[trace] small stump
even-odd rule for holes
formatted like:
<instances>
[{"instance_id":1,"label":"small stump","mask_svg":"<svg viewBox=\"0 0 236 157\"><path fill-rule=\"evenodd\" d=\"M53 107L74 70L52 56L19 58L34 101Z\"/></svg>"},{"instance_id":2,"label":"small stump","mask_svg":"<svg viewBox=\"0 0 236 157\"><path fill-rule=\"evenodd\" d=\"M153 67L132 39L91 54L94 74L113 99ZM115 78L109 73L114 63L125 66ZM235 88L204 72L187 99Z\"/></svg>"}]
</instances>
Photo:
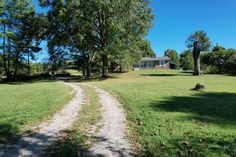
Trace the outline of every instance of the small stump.
<instances>
[{"instance_id":1,"label":"small stump","mask_svg":"<svg viewBox=\"0 0 236 157\"><path fill-rule=\"evenodd\" d=\"M206 86L203 85L199 83L195 86L196 87L192 89L196 91L201 91L207 88L206 87Z\"/></svg>"}]
</instances>

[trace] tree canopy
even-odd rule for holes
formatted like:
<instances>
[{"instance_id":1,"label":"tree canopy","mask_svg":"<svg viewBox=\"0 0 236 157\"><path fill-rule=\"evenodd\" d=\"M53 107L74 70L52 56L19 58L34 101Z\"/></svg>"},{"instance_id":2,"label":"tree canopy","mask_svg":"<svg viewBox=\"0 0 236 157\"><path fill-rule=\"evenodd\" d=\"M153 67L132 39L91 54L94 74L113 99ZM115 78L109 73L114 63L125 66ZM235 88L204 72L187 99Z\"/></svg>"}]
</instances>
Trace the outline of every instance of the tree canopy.
<instances>
[{"instance_id":1,"label":"tree canopy","mask_svg":"<svg viewBox=\"0 0 236 157\"><path fill-rule=\"evenodd\" d=\"M25 63L26 58L28 58L28 63L30 58L34 58L33 52L38 52L39 50L36 38L37 31L35 22L35 12L33 6L29 0L9 0L0 2L1 14L0 32L1 42L1 46L2 64L5 74L7 78L11 78L22 72L25 68L29 70L29 63L27 66Z\"/></svg>"},{"instance_id":2,"label":"tree canopy","mask_svg":"<svg viewBox=\"0 0 236 157\"><path fill-rule=\"evenodd\" d=\"M154 52L151 47L150 42L147 40L143 40L142 44L141 42L140 50L141 50L143 58L144 57L155 57L156 56Z\"/></svg>"},{"instance_id":3,"label":"tree canopy","mask_svg":"<svg viewBox=\"0 0 236 157\"><path fill-rule=\"evenodd\" d=\"M192 50L194 61L194 75L199 75L201 74L200 65L200 53L203 51L208 51L211 45L211 43L209 37L208 37L206 32L202 31L196 31L196 32L189 36L189 37L186 41L186 46L191 50Z\"/></svg>"},{"instance_id":4,"label":"tree canopy","mask_svg":"<svg viewBox=\"0 0 236 157\"><path fill-rule=\"evenodd\" d=\"M168 56L171 60L172 61L171 64L171 68L176 69L179 65L179 58L178 54L176 50L168 49L164 52L164 56Z\"/></svg>"},{"instance_id":5,"label":"tree canopy","mask_svg":"<svg viewBox=\"0 0 236 157\"><path fill-rule=\"evenodd\" d=\"M42 6L51 8L48 13L48 19L51 26L50 26L47 39L49 43L50 54L55 53L55 47L64 45L70 48L78 59L85 62L82 66L87 66L87 74L90 75L91 65L95 57L97 61L101 62L102 77L107 77L109 66L114 62L121 66L130 66L139 60L141 56L140 46L144 38L152 24L153 15L149 6L149 1L136 0L98 1L97 0L83 1L70 0L66 1L57 1L50 0L46 1L41 1Z\"/></svg>"}]
</instances>

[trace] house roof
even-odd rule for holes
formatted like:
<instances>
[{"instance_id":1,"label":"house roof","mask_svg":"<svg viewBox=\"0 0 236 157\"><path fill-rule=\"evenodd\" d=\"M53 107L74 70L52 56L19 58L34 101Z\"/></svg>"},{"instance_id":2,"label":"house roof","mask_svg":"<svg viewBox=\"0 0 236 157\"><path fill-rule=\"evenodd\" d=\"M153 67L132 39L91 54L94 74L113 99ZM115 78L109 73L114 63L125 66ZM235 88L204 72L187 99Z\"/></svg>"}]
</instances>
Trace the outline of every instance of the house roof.
<instances>
[{"instance_id":1,"label":"house roof","mask_svg":"<svg viewBox=\"0 0 236 157\"><path fill-rule=\"evenodd\" d=\"M156 58L148 57L143 57L141 61L161 61L159 60L169 61L172 60L168 57L154 57Z\"/></svg>"}]
</instances>

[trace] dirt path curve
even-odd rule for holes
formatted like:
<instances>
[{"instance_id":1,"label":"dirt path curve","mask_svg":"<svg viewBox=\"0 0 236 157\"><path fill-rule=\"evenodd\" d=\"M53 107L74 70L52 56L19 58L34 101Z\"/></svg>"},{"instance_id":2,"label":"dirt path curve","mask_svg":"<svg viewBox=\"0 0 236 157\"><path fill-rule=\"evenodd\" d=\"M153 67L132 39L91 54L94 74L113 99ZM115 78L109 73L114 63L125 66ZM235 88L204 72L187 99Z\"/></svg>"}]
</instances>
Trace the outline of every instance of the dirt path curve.
<instances>
[{"instance_id":1,"label":"dirt path curve","mask_svg":"<svg viewBox=\"0 0 236 157\"><path fill-rule=\"evenodd\" d=\"M33 157L38 156L42 153L54 142L58 139L60 135L60 131L64 130L71 127L76 119L77 116L81 105L83 103L84 97L82 89L78 85L71 83L66 83L64 84L68 85L74 89L76 93L74 99L67 104L60 112L56 113L52 119L52 120L46 122L39 125L35 131L34 129L35 133L34 135L30 137L26 136L21 138L20 139L16 144L12 145L9 146L4 152L0 152L0 157Z\"/></svg>"},{"instance_id":2,"label":"dirt path curve","mask_svg":"<svg viewBox=\"0 0 236 157\"><path fill-rule=\"evenodd\" d=\"M129 145L126 138L125 133L126 121L125 114L122 108L122 105L112 96L107 92L96 87L94 87L99 96L101 105L102 105L103 123L103 128L95 135L97 138L97 143L95 143L89 151L91 151L85 155L83 156L115 157L125 157L129 156L128 151L129 153Z\"/></svg>"}]
</instances>

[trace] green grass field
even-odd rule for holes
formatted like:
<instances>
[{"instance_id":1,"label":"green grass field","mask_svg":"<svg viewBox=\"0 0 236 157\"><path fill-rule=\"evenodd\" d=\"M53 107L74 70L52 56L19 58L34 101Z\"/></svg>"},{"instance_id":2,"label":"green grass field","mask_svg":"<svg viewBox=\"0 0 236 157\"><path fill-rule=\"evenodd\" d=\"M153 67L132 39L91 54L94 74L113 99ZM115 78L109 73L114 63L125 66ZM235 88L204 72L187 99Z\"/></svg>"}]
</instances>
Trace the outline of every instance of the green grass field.
<instances>
[{"instance_id":1,"label":"green grass field","mask_svg":"<svg viewBox=\"0 0 236 157\"><path fill-rule=\"evenodd\" d=\"M33 125L36 126L38 122L45 120L49 118L72 98L73 94L70 88L60 83L52 81L35 81L37 82L25 83L0 84L0 144L7 140L7 138L14 136L28 128Z\"/></svg>"},{"instance_id":2,"label":"green grass field","mask_svg":"<svg viewBox=\"0 0 236 157\"><path fill-rule=\"evenodd\" d=\"M130 136L130 139L141 144L142 152L144 156L186 156L190 157L201 156L213 157L236 156L236 77L231 76L219 75L192 76L192 74L179 71L136 71L122 74L115 74L113 79L109 79L104 81L92 82L92 84L103 88L117 95L127 110L129 119L131 124L135 129L138 135ZM199 92L191 90L198 82L207 86L205 91Z\"/></svg>"}]
</instances>

